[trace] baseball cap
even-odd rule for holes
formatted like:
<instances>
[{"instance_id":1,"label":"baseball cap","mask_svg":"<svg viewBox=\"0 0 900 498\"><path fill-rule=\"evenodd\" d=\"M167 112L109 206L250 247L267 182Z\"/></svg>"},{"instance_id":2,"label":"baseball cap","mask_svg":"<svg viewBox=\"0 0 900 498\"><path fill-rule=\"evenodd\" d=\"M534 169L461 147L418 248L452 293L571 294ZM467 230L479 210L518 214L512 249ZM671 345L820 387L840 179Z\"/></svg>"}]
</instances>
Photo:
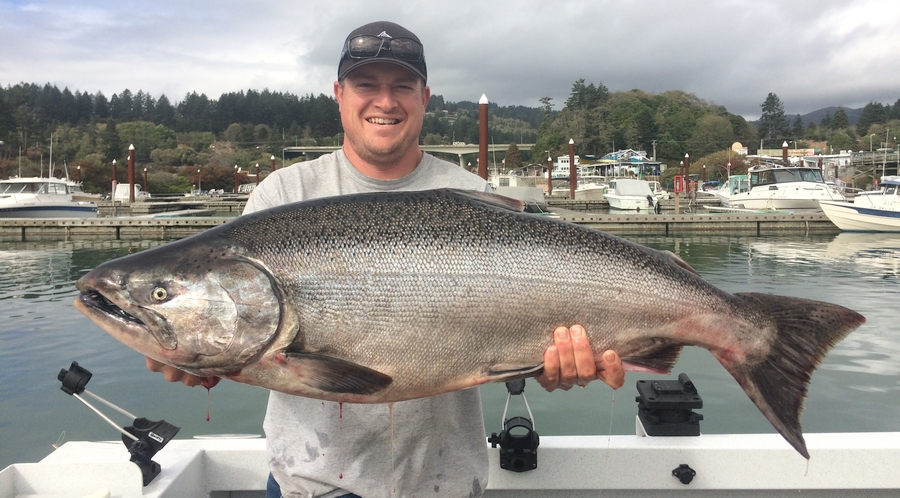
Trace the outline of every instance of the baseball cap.
<instances>
[{"instance_id":1,"label":"baseball cap","mask_svg":"<svg viewBox=\"0 0 900 498\"><path fill-rule=\"evenodd\" d=\"M392 63L406 68L421 78L423 82L427 82L427 71L422 44L416 35L410 31L395 23L384 21L378 21L361 26L350 33L346 39L342 49L338 72L338 80L342 80L350 71L360 66L377 62Z\"/></svg>"}]
</instances>

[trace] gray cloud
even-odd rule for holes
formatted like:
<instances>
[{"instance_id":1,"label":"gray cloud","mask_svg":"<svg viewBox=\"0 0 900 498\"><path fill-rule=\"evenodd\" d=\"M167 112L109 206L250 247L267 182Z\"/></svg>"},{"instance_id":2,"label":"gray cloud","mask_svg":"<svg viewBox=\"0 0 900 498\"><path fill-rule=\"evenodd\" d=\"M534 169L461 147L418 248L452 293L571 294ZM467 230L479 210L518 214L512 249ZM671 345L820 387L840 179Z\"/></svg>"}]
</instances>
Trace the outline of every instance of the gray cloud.
<instances>
[{"instance_id":1,"label":"gray cloud","mask_svg":"<svg viewBox=\"0 0 900 498\"><path fill-rule=\"evenodd\" d=\"M897 47L900 41L893 28L900 6L892 1L835 0L779 2L774 0L688 1L464 1L417 4L387 0L370 4L340 0L304 5L284 0L268 2L159 1L149 5L131 0L92 2L86 6L60 0L13 1L0 3L0 84L49 83L75 90L113 94L128 88L179 100L192 90L216 98L224 92L266 88L298 94L330 94L341 43L348 31L371 20L393 20L415 31L425 43L432 92L451 100L476 100L483 94L501 105L538 106L540 97L551 96L558 110L564 102L574 81L580 78L616 90L640 89L652 93L681 89L753 119L769 91L779 94L789 114L803 113L834 104L857 108L871 101L892 103L900 97Z\"/></svg>"}]
</instances>

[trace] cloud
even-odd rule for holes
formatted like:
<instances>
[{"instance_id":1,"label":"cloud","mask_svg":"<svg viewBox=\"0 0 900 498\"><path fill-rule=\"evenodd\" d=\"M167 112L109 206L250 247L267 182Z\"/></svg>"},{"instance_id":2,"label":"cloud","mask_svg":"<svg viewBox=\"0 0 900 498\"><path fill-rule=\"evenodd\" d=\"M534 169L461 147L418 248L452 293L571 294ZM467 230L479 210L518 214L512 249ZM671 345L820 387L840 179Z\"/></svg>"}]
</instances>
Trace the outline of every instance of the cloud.
<instances>
[{"instance_id":1,"label":"cloud","mask_svg":"<svg viewBox=\"0 0 900 498\"><path fill-rule=\"evenodd\" d=\"M0 84L45 83L90 92L102 91L108 96L128 88L179 100L193 90L215 98L226 92L263 88L300 94L330 94L341 45L349 30L372 20L393 20L413 30L425 42L431 90L451 101L476 100L483 94L501 105L538 106L540 97L551 96L559 110L577 78L616 90L639 89L654 93L680 89L752 119L759 115L759 106L770 91L779 95L790 115L833 105L859 107L872 100L891 104L898 98L897 37L892 31L900 6L891 0L873 1L802 0L786 3L774 0L688 1L466 1L420 4L390 0L369 4L340 0L304 5L284 0L265 2L158 1L150 5L132 0L92 2L88 5L57 0L0 3L0 44L5 47L0 63Z\"/></svg>"}]
</instances>

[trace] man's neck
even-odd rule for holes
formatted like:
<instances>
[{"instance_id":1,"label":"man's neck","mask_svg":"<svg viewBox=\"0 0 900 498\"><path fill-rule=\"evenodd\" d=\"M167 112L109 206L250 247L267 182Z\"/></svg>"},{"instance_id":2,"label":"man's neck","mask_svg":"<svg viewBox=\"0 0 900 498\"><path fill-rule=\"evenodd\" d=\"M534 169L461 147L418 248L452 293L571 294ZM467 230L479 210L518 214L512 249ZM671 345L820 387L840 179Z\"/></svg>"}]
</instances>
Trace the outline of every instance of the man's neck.
<instances>
[{"instance_id":1,"label":"man's neck","mask_svg":"<svg viewBox=\"0 0 900 498\"><path fill-rule=\"evenodd\" d=\"M355 168L362 174L368 177L379 180L394 180L402 178L413 172L423 158L424 153L417 147L413 148L402 157L396 161L384 162L376 162L368 161L359 156L353 149L345 144L343 150L351 165Z\"/></svg>"}]
</instances>

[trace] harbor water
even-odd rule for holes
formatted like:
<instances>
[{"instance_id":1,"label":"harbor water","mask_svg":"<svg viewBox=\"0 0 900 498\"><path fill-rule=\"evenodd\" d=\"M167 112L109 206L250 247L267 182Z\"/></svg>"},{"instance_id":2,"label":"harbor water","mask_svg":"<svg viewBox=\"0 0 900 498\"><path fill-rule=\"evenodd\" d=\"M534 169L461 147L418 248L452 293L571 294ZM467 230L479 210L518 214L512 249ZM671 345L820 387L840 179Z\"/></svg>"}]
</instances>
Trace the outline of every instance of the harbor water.
<instances>
[{"instance_id":1,"label":"harbor water","mask_svg":"<svg viewBox=\"0 0 900 498\"><path fill-rule=\"evenodd\" d=\"M141 418L164 419L181 428L178 438L218 434L260 435L268 391L224 380L209 393L202 387L191 388L165 382L160 375L146 371L143 357L110 337L73 308L76 279L103 261L163 243L159 241L49 241L45 242L0 242L0 469L14 462L34 462L49 454L57 443L73 440L118 440L118 433L77 400L61 391L57 374L75 360L94 374L87 389ZM867 317L867 322L836 346L813 376L802 420L804 433L900 431L900 328L895 314L900 280L900 237L895 235L842 233L837 235L758 236L740 235L629 236L633 241L676 253L710 282L730 292L762 292L829 301L852 308ZM628 373L625 387L615 392L596 382L583 389L547 393L531 380L524 390L534 416L535 428L541 435L634 434L636 382L643 379L672 379L685 372L694 382L703 400L701 431L705 433L772 433L776 432L729 375L705 349L687 347L670 376ZM487 433L499 432L507 395L504 384L481 386ZM132 421L94 402L121 427ZM511 400L509 416L527 414L520 399ZM531 296L539 307L542 296Z\"/></svg>"}]
</instances>

